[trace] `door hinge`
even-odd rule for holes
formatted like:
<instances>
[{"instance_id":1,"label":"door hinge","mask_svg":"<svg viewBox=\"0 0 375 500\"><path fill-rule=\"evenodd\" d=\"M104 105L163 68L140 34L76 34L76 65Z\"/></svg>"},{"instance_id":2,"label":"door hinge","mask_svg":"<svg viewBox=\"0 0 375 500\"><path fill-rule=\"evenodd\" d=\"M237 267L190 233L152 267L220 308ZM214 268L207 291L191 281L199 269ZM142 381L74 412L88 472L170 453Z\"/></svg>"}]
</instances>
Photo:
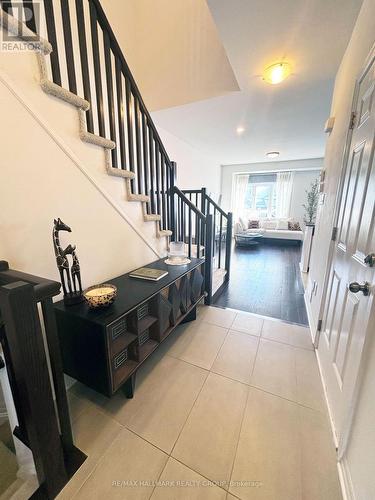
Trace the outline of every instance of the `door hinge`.
<instances>
[{"instance_id":1,"label":"door hinge","mask_svg":"<svg viewBox=\"0 0 375 500\"><path fill-rule=\"evenodd\" d=\"M335 226L334 228L333 226L331 238L332 241L336 241L338 231L338 227Z\"/></svg>"},{"instance_id":2,"label":"door hinge","mask_svg":"<svg viewBox=\"0 0 375 500\"><path fill-rule=\"evenodd\" d=\"M352 112L351 115L349 127L349 129L354 129L356 121L356 113L354 112Z\"/></svg>"},{"instance_id":3,"label":"door hinge","mask_svg":"<svg viewBox=\"0 0 375 500\"><path fill-rule=\"evenodd\" d=\"M320 332L321 332L322 328L322 319L319 319L317 327L317 331Z\"/></svg>"}]
</instances>

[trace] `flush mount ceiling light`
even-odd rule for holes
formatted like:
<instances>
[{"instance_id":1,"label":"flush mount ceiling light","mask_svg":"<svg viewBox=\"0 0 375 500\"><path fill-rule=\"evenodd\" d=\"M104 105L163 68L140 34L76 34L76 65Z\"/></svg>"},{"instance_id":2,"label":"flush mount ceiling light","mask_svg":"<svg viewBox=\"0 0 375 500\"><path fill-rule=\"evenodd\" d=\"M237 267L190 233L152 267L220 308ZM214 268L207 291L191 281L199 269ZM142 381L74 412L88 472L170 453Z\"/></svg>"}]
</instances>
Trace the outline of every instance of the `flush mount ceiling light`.
<instances>
[{"instance_id":1,"label":"flush mount ceiling light","mask_svg":"<svg viewBox=\"0 0 375 500\"><path fill-rule=\"evenodd\" d=\"M263 80L271 84L278 84L285 80L291 73L291 65L286 62L279 62L268 67L264 70L263 75Z\"/></svg>"},{"instance_id":2,"label":"flush mount ceiling light","mask_svg":"<svg viewBox=\"0 0 375 500\"><path fill-rule=\"evenodd\" d=\"M279 156L280 154L280 153L276 151L271 151L273 152L269 152L265 155L269 158L275 158Z\"/></svg>"},{"instance_id":3,"label":"flush mount ceiling light","mask_svg":"<svg viewBox=\"0 0 375 500\"><path fill-rule=\"evenodd\" d=\"M236 130L237 134L241 135L245 130L246 129L242 126L238 126Z\"/></svg>"}]
</instances>

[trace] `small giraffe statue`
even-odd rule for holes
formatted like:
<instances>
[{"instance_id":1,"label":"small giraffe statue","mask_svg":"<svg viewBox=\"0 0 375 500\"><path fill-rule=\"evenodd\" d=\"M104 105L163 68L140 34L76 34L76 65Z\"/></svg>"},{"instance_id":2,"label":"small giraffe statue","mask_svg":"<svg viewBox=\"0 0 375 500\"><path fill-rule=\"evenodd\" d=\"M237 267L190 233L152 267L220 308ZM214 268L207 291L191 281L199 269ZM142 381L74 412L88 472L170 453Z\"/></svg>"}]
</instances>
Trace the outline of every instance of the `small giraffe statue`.
<instances>
[{"instance_id":1,"label":"small giraffe statue","mask_svg":"<svg viewBox=\"0 0 375 500\"><path fill-rule=\"evenodd\" d=\"M59 270L64 296L64 301L66 305L71 305L83 301L79 262L75 251L76 247L69 244L64 250L62 247L60 241L59 232L62 231L71 232L71 228L68 226L59 218L54 220L53 235L53 241L57 265ZM72 266L71 270L67 255L72 255Z\"/></svg>"},{"instance_id":2,"label":"small giraffe statue","mask_svg":"<svg viewBox=\"0 0 375 500\"><path fill-rule=\"evenodd\" d=\"M82 288L80 272L80 265L78 257L75 250L76 250L76 246L69 245L66 249L65 253L66 255L70 254L72 256L71 275L73 287L73 290L76 294L77 292L82 293Z\"/></svg>"}]
</instances>

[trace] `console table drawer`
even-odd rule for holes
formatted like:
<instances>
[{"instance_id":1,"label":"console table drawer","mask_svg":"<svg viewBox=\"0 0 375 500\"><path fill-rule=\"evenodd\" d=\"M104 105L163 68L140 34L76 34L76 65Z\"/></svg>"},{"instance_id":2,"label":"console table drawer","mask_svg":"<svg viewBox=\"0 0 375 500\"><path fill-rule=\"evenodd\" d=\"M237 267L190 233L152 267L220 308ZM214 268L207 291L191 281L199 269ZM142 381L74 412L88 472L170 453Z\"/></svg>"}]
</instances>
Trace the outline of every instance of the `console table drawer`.
<instances>
[{"instance_id":1,"label":"console table drawer","mask_svg":"<svg viewBox=\"0 0 375 500\"><path fill-rule=\"evenodd\" d=\"M112 323L112 324L108 325L107 330L109 334L109 340L115 341L113 340L115 340L120 336L127 332L128 330L127 320L126 317L123 317Z\"/></svg>"}]
</instances>

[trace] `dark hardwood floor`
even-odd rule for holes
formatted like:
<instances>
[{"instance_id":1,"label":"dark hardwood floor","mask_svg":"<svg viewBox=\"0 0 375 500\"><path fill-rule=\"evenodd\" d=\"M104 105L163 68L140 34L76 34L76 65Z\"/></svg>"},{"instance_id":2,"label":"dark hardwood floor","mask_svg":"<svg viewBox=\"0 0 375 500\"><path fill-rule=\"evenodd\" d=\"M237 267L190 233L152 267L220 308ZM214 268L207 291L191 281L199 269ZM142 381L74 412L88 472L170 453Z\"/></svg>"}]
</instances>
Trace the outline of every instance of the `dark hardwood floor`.
<instances>
[{"instance_id":1,"label":"dark hardwood floor","mask_svg":"<svg viewBox=\"0 0 375 500\"><path fill-rule=\"evenodd\" d=\"M308 321L304 301L304 291L300 275L299 265L301 246L259 242L259 245L233 248L231 267L231 275L228 287L224 290L215 303L218 306L232 308L301 324L307 325Z\"/></svg>"}]
</instances>

